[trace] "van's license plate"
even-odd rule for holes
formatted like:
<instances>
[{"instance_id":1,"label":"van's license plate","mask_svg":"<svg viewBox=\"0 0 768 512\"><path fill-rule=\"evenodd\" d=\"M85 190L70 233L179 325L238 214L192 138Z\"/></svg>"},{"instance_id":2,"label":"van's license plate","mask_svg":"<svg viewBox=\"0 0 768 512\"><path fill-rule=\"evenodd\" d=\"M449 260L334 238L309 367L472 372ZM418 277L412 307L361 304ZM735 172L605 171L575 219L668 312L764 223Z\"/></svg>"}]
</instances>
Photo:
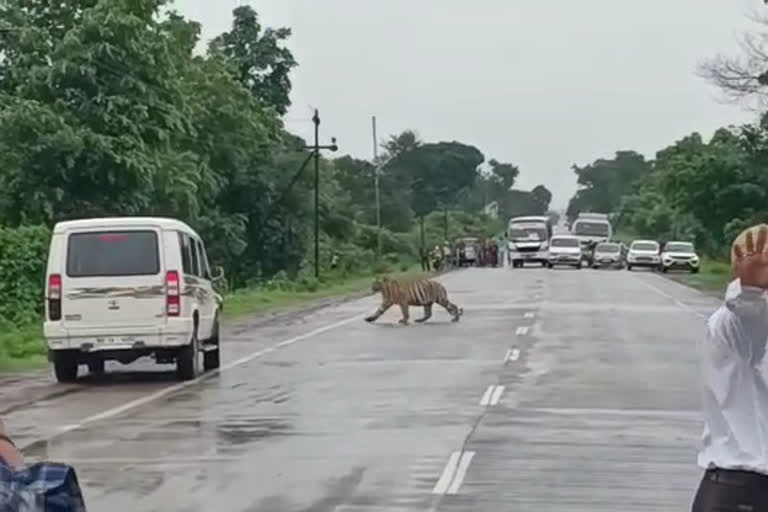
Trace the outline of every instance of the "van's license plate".
<instances>
[{"instance_id":1,"label":"van's license plate","mask_svg":"<svg viewBox=\"0 0 768 512\"><path fill-rule=\"evenodd\" d=\"M134 336L129 336L125 337L100 337L96 339L97 343L101 345L104 344L123 344L134 343L136 340Z\"/></svg>"}]
</instances>

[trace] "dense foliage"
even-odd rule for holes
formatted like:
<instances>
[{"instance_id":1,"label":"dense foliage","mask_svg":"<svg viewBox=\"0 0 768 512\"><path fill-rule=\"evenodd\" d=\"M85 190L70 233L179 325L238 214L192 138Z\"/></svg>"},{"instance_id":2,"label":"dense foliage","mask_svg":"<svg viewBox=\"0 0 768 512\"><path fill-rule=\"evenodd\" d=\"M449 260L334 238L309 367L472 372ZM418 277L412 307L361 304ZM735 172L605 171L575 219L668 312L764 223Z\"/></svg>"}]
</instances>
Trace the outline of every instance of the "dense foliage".
<instances>
[{"instance_id":1,"label":"dense foliage","mask_svg":"<svg viewBox=\"0 0 768 512\"><path fill-rule=\"evenodd\" d=\"M620 151L610 160L601 159L584 167L574 166L580 188L569 204L568 215L572 220L581 210L613 213L619 229L636 235L660 240L685 239L694 241L704 253L716 258L726 256L731 242L739 231L751 224L768 221L768 114L763 114L757 123L719 128L708 140L696 131L657 151L652 161L646 161L643 156L631 151ZM741 100L755 100L760 106L768 95L768 75L765 70L768 45L765 30L768 20L759 20L764 33L747 35L742 46L745 56L736 58L719 56L701 65L702 74L731 98Z\"/></svg>"},{"instance_id":2,"label":"dense foliage","mask_svg":"<svg viewBox=\"0 0 768 512\"><path fill-rule=\"evenodd\" d=\"M739 231L748 225L768 220L768 125L762 123L757 126L749 125L719 129L708 141L696 132L657 152L655 160L646 163L638 154L629 159L600 160L583 169L602 169L606 174L598 179L585 180L586 185L572 198L568 213L571 218L580 211L614 212L618 228L642 236L661 240L682 239L695 241L701 250L714 257L725 256L730 242Z\"/></svg>"},{"instance_id":3,"label":"dense foliage","mask_svg":"<svg viewBox=\"0 0 768 512\"><path fill-rule=\"evenodd\" d=\"M174 12L167 0L76 0L54 3L44 0L5 0L0 8L0 284L4 289L0 320L12 321L39 310L48 231L57 221L91 216L158 215L180 218L198 230L207 242L212 261L224 266L232 288L262 283L277 275L302 278L311 264L312 172L296 173L308 155L305 141L287 132L281 119L290 105L291 71L299 64L285 44L291 29L263 27L254 9L244 5L233 10L232 29L214 38L200 53L200 25ZM498 227L478 213L492 200L504 204L502 211L545 212L552 195L542 186L530 192L510 191L520 171L515 166L490 160L490 170L480 170L486 157L475 147L455 141L424 142L411 130L387 139L380 162L370 162L347 156L321 161L321 265L327 268L333 251L340 254L342 272L355 272L388 262L406 263L416 257L418 245L464 234L488 235ZM380 173L382 234L380 258L373 182L377 167ZM418 219L425 220L425 240L421 239Z\"/></svg>"}]
</instances>

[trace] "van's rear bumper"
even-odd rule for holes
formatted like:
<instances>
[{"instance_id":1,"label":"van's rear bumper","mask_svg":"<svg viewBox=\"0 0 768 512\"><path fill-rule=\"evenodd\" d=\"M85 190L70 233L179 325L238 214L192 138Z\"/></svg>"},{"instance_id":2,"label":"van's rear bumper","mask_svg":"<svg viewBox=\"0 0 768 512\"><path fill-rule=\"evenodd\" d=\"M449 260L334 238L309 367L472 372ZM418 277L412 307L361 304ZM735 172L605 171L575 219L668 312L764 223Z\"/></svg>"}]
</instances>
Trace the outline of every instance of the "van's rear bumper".
<instances>
[{"instance_id":1,"label":"van's rear bumper","mask_svg":"<svg viewBox=\"0 0 768 512\"><path fill-rule=\"evenodd\" d=\"M189 344L193 333L193 327L192 322L179 322L175 325L169 325L162 329L154 328L121 328L92 330L88 329L66 329L56 322L45 322L44 327L44 335L49 350L69 350L76 349L86 352L132 350L143 350L155 348L169 348L183 346Z\"/></svg>"}]
</instances>

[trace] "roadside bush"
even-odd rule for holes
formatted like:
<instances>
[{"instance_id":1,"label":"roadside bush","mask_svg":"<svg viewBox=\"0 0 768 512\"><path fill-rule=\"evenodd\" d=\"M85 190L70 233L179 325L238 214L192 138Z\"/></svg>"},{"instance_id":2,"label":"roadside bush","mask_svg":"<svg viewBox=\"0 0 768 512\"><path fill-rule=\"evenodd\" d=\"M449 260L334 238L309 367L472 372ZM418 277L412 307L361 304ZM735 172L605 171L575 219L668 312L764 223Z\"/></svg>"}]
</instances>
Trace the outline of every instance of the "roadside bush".
<instances>
[{"instance_id":1,"label":"roadside bush","mask_svg":"<svg viewBox=\"0 0 768 512\"><path fill-rule=\"evenodd\" d=\"M0 298L0 326L10 326L37 321L43 310L43 298L47 253L51 234L49 229L43 226L25 226L18 228L0 228Z\"/></svg>"}]
</instances>

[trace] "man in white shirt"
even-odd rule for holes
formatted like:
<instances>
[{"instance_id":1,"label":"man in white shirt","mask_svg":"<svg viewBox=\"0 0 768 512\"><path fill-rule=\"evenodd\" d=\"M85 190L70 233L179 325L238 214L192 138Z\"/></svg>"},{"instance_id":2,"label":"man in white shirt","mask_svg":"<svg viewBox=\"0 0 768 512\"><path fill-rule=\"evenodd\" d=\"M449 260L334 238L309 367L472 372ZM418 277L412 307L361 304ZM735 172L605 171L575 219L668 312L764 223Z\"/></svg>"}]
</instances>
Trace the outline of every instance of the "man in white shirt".
<instances>
[{"instance_id":1,"label":"man in white shirt","mask_svg":"<svg viewBox=\"0 0 768 512\"><path fill-rule=\"evenodd\" d=\"M765 296L768 285L768 225L763 224L746 229L734 242L731 253L733 271L735 278L728 287L724 303L710 318L707 325L707 334L700 348L703 383L703 409L705 424L701 450L698 457L699 465L706 470L693 502L692 512L768 512L768 361L765 357L768 334L768 303Z\"/></svg>"}]
</instances>

